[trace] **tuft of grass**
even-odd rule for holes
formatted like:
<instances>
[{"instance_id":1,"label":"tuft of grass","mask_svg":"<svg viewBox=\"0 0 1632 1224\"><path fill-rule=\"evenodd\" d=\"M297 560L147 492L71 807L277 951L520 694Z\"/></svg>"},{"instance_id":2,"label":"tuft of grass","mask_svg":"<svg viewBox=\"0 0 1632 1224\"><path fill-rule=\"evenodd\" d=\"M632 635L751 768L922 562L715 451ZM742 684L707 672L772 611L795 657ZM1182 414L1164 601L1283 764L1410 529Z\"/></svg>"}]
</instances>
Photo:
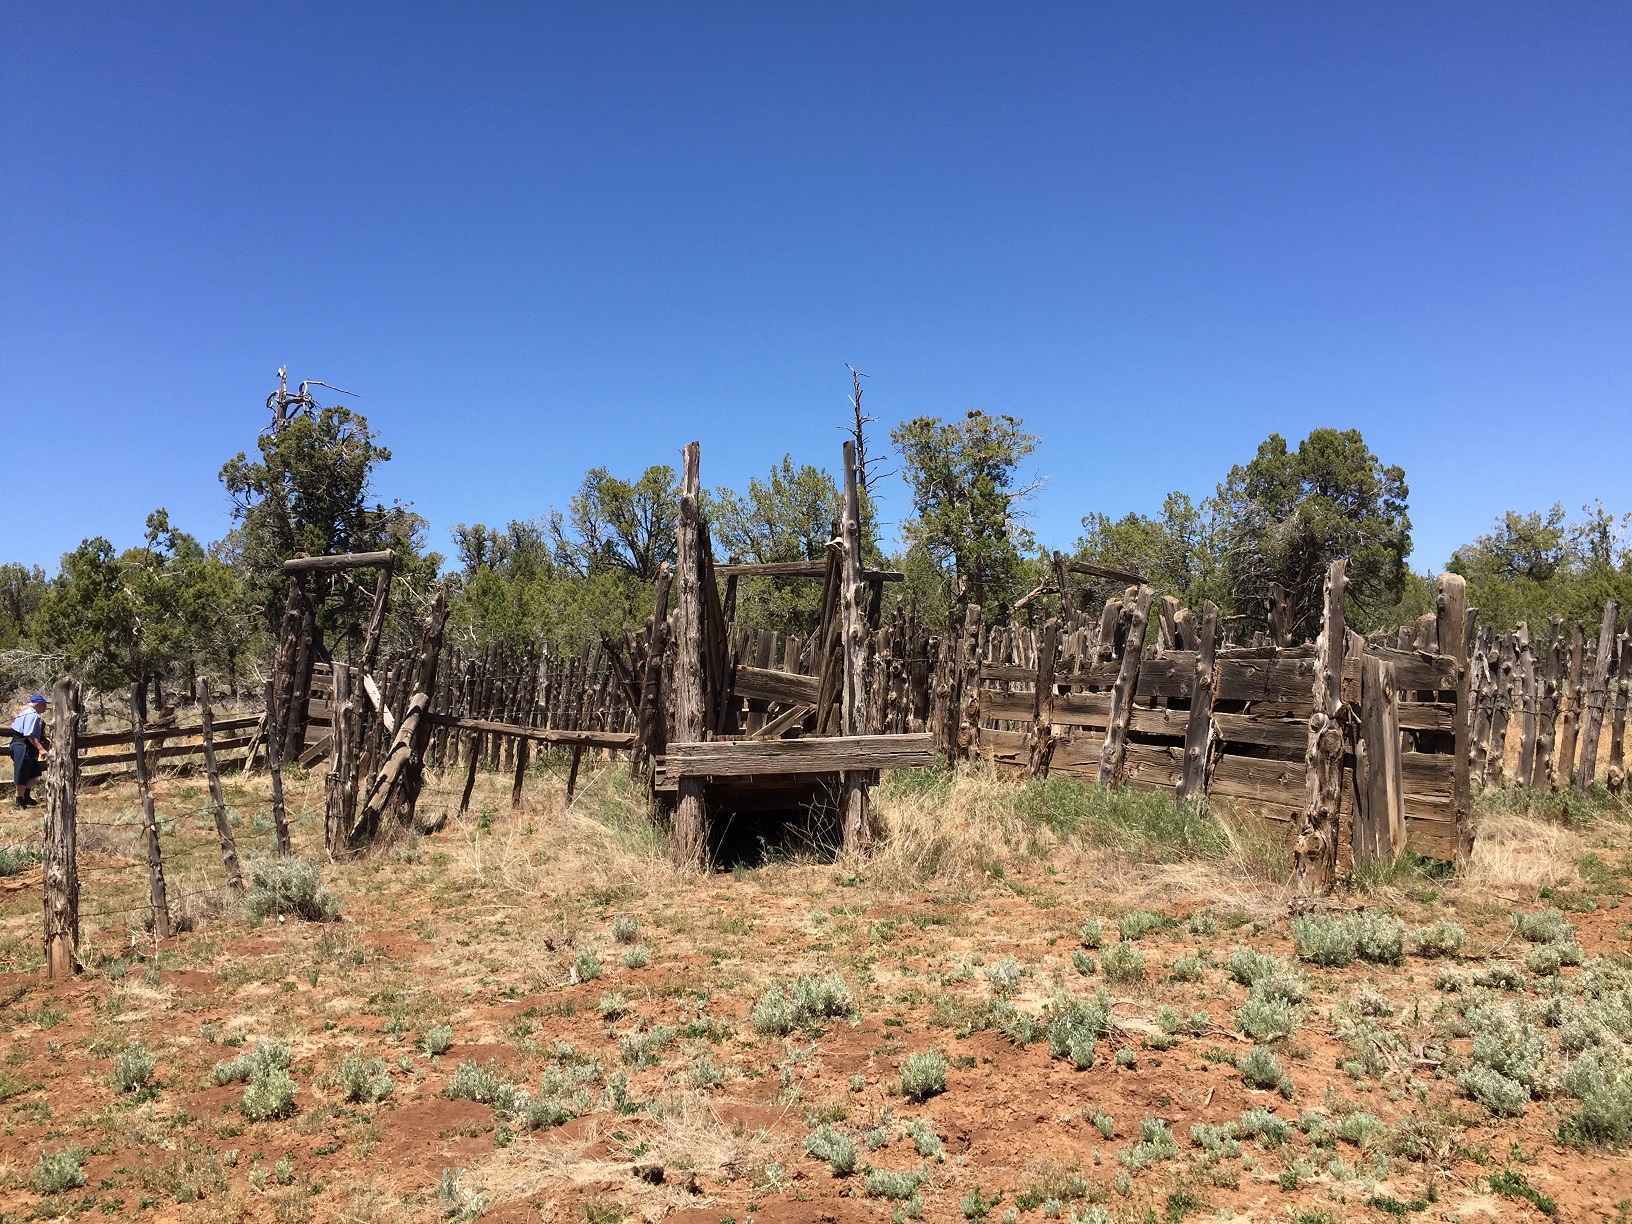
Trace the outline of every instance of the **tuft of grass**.
<instances>
[{"instance_id":1,"label":"tuft of grass","mask_svg":"<svg viewBox=\"0 0 1632 1224\"><path fill-rule=\"evenodd\" d=\"M948 1062L940 1052L932 1050L909 1054L901 1066L901 1089L904 1096L913 1101L920 1102L945 1091Z\"/></svg>"},{"instance_id":2,"label":"tuft of grass","mask_svg":"<svg viewBox=\"0 0 1632 1224\"><path fill-rule=\"evenodd\" d=\"M112 1075L112 1084L115 1091L122 1094L139 1091L149 1083L156 1069L156 1061L140 1042L131 1042L124 1047L115 1062Z\"/></svg>"},{"instance_id":3,"label":"tuft of grass","mask_svg":"<svg viewBox=\"0 0 1632 1224\"><path fill-rule=\"evenodd\" d=\"M288 914L312 922L331 922L339 917L340 903L320 881L320 867L315 863L292 857L270 859L252 855L249 863L252 886L244 896L244 906L250 914L262 918L275 914Z\"/></svg>"}]
</instances>

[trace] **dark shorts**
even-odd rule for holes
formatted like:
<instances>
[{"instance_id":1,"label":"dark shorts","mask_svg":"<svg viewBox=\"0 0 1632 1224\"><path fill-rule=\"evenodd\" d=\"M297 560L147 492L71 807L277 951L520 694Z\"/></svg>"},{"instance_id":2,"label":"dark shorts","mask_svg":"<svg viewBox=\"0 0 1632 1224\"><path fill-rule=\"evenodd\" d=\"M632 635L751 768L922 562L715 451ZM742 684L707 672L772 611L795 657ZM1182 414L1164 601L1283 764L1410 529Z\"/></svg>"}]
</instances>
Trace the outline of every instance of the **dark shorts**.
<instances>
[{"instance_id":1,"label":"dark shorts","mask_svg":"<svg viewBox=\"0 0 1632 1224\"><path fill-rule=\"evenodd\" d=\"M29 785L45 771L35 747L27 739L14 738L10 747L14 768L15 785L20 788Z\"/></svg>"}]
</instances>

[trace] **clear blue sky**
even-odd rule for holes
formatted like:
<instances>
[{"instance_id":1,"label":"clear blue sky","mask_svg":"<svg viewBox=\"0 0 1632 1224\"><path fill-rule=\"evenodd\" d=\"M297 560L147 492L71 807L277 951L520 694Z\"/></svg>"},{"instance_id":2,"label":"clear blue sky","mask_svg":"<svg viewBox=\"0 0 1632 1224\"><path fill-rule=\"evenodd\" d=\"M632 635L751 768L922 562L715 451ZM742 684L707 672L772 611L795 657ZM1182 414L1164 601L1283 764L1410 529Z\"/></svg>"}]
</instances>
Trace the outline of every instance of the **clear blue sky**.
<instances>
[{"instance_id":1,"label":"clear blue sky","mask_svg":"<svg viewBox=\"0 0 1632 1224\"><path fill-rule=\"evenodd\" d=\"M883 421L979 406L1020 416L1043 440L1029 471L1050 481L1033 506L1041 538L1068 547L1084 512L1154 511L1171 487L1203 495L1272 429L1295 441L1316 425L1352 426L1409 477L1418 569L1432 569L1504 509L1632 500L1632 8L1623 4L1171 5L629 4L11 5L0 11L0 375L12 488L4 559L45 564L93 533L130 545L154 505L206 540L228 529L219 465L254 440L277 367L349 388L394 453L378 492L414 502L444 552L451 523L531 517L563 503L591 464L631 474L700 438L705 483L742 485L785 453L836 468L851 362L870 374L867 403Z\"/></svg>"}]
</instances>

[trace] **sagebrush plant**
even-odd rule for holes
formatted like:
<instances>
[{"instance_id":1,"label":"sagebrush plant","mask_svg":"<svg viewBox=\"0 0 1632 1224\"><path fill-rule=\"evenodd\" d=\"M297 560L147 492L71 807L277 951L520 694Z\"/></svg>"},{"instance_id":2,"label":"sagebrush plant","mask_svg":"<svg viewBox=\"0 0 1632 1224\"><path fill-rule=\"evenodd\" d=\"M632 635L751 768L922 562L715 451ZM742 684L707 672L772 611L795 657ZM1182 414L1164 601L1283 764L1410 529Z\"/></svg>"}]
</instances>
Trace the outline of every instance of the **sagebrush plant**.
<instances>
[{"instance_id":1,"label":"sagebrush plant","mask_svg":"<svg viewBox=\"0 0 1632 1224\"><path fill-rule=\"evenodd\" d=\"M444 1088L443 1095L451 1099L466 1099L491 1106L497 1111L507 1114L514 1113L520 1101L517 1090L504 1076L494 1063L479 1064L472 1060L465 1060L456 1070Z\"/></svg>"},{"instance_id":2,"label":"sagebrush plant","mask_svg":"<svg viewBox=\"0 0 1632 1224\"><path fill-rule=\"evenodd\" d=\"M156 1069L156 1061L140 1042L131 1042L124 1047L113 1065L112 1083L115 1091L121 1094L138 1091L149 1083Z\"/></svg>"},{"instance_id":3,"label":"sagebrush plant","mask_svg":"<svg viewBox=\"0 0 1632 1224\"><path fill-rule=\"evenodd\" d=\"M1021 982L1023 971L1019 963L1011 957L1004 957L985 969L984 972L995 993L1000 997L1009 997L1017 991Z\"/></svg>"},{"instance_id":4,"label":"sagebrush plant","mask_svg":"<svg viewBox=\"0 0 1632 1224\"><path fill-rule=\"evenodd\" d=\"M1056 996L1045 1013L1044 1030L1048 1038L1051 1058L1068 1058L1077 1070L1085 1070L1094 1063L1096 1041L1111 1034L1111 1001L1105 991L1099 991L1093 998L1072 1000L1063 995Z\"/></svg>"},{"instance_id":5,"label":"sagebrush plant","mask_svg":"<svg viewBox=\"0 0 1632 1224\"><path fill-rule=\"evenodd\" d=\"M631 945L637 944L640 939L639 923L632 915L620 914L614 917L612 927L614 939L620 944Z\"/></svg>"},{"instance_id":6,"label":"sagebrush plant","mask_svg":"<svg viewBox=\"0 0 1632 1224\"><path fill-rule=\"evenodd\" d=\"M245 1089L241 1104L242 1113L251 1121L263 1121L286 1117L295 1112L294 1098L298 1087L285 1069L269 1068L252 1075Z\"/></svg>"},{"instance_id":7,"label":"sagebrush plant","mask_svg":"<svg viewBox=\"0 0 1632 1224\"><path fill-rule=\"evenodd\" d=\"M1166 1123L1158 1118L1147 1117L1141 1120L1141 1139L1137 1144L1119 1154L1119 1159L1130 1170L1136 1171L1152 1163L1173 1159L1179 1155L1179 1149Z\"/></svg>"},{"instance_id":8,"label":"sagebrush plant","mask_svg":"<svg viewBox=\"0 0 1632 1224\"><path fill-rule=\"evenodd\" d=\"M1251 1087L1262 1089L1276 1089L1281 1086L1283 1075L1279 1062L1272 1051L1262 1046L1255 1046L1252 1050L1241 1056L1236 1064L1244 1082Z\"/></svg>"},{"instance_id":9,"label":"sagebrush plant","mask_svg":"<svg viewBox=\"0 0 1632 1224\"><path fill-rule=\"evenodd\" d=\"M1512 928L1526 940L1535 943L1552 943L1572 939L1575 934L1575 927L1567 921L1559 909L1551 908L1531 914L1515 911L1511 917Z\"/></svg>"},{"instance_id":10,"label":"sagebrush plant","mask_svg":"<svg viewBox=\"0 0 1632 1224\"><path fill-rule=\"evenodd\" d=\"M28 1187L39 1194L57 1194L84 1186L86 1179L84 1168L85 1151L75 1145L52 1153L41 1152Z\"/></svg>"},{"instance_id":11,"label":"sagebrush plant","mask_svg":"<svg viewBox=\"0 0 1632 1224\"><path fill-rule=\"evenodd\" d=\"M1429 958L1440 958L1453 956L1460 952L1465 940L1465 930L1457 923L1444 919L1439 919L1432 923L1414 929L1407 935L1412 948L1418 955Z\"/></svg>"},{"instance_id":12,"label":"sagebrush plant","mask_svg":"<svg viewBox=\"0 0 1632 1224\"><path fill-rule=\"evenodd\" d=\"M649 950L643 946L638 946L623 952L621 960L625 968L632 969L644 968L649 962L650 958Z\"/></svg>"},{"instance_id":13,"label":"sagebrush plant","mask_svg":"<svg viewBox=\"0 0 1632 1224\"><path fill-rule=\"evenodd\" d=\"M919 1118L908 1121L905 1128L907 1136L912 1139L920 1157L940 1161L945 1159L944 1143L933 1127L926 1119Z\"/></svg>"},{"instance_id":14,"label":"sagebrush plant","mask_svg":"<svg viewBox=\"0 0 1632 1224\"><path fill-rule=\"evenodd\" d=\"M451 1023L444 1022L433 1026L425 1031L420 1038L418 1044L421 1050L428 1055L441 1055L451 1048L453 1031Z\"/></svg>"},{"instance_id":15,"label":"sagebrush plant","mask_svg":"<svg viewBox=\"0 0 1632 1224\"><path fill-rule=\"evenodd\" d=\"M277 914L292 915L308 921L331 922L339 917L340 903L320 881L320 867L315 863L293 857L266 858L252 854L249 860L251 887L244 897L244 906L250 914L262 918Z\"/></svg>"},{"instance_id":16,"label":"sagebrush plant","mask_svg":"<svg viewBox=\"0 0 1632 1224\"><path fill-rule=\"evenodd\" d=\"M901 1088L903 1095L914 1101L921 1102L946 1090L947 1060L940 1052L932 1050L909 1054L901 1066Z\"/></svg>"},{"instance_id":17,"label":"sagebrush plant","mask_svg":"<svg viewBox=\"0 0 1632 1224\"><path fill-rule=\"evenodd\" d=\"M599 979L602 975L603 969L598 953L594 948L586 947L577 952L574 962L574 972L578 981L585 982Z\"/></svg>"},{"instance_id":18,"label":"sagebrush plant","mask_svg":"<svg viewBox=\"0 0 1632 1224\"><path fill-rule=\"evenodd\" d=\"M286 1069L290 1065L291 1053L289 1046L283 1041L273 1038L258 1043L253 1050L230 1060L223 1060L216 1063L213 1069L214 1080L219 1085L251 1080L255 1074Z\"/></svg>"},{"instance_id":19,"label":"sagebrush plant","mask_svg":"<svg viewBox=\"0 0 1632 1224\"><path fill-rule=\"evenodd\" d=\"M457 1224L464 1224L475 1219L485 1211L489 1203L488 1198L466 1183L466 1171L444 1168L436 1190L436 1197L444 1206L443 1217Z\"/></svg>"},{"instance_id":20,"label":"sagebrush plant","mask_svg":"<svg viewBox=\"0 0 1632 1224\"><path fill-rule=\"evenodd\" d=\"M1292 931L1297 957L1328 967L1342 967L1357 958L1375 963L1395 965L1403 963L1405 927L1398 919L1377 911L1364 910L1337 917L1324 912L1293 918Z\"/></svg>"},{"instance_id":21,"label":"sagebrush plant","mask_svg":"<svg viewBox=\"0 0 1632 1224\"><path fill-rule=\"evenodd\" d=\"M857 1164L857 1155L854 1141L832 1129L831 1124L824 1123L808 1136L805 1143L805 1150L814 1157L827 1162L834 1176L845 1177L854 1172Z\"/></svg>"},{"instance_id":22,"label":"sagebrush plant","mask_svg":"<svg viewBox=\"0 0 1632 1224\"><path fill-rule=\"evenodd\" d=\"M31 847L10 843L0 845L0 877L7 877L15 875L26 868L42 861L41 851Z\"/></svg>"},{"instance_id":23,"label":"sagebrush plant","mask_svg":"<svg viewBox=\"0 0 1632 1224\"><path fill-rule=\"evenodd\" d=\"M1119 938L1125 941L1137 941L1152 931L1161 927L1166 921L1162 915L1143 910L1131 910L1121 915L1118 921Z\"/></svg>"},{"instance_id":24,"label":"sagebrush plant","mask_svg":"<svg viewBox=\"0 0 1632 1224\"><path fill-rule=\"evenodd\" d=\"M865 1178L865 1190L868 1195L897 1201L910 1199L926 1179L924 1174L912 1171L893 1171L874 1169L868 1171Z\"/></svg>"},{"instance_id":25,"label":"sagebrush plant","mask_svg":"<svg viewBox=\"0 0 1632 1224\"><path fill-rule=\"evenodd\" d=\"M1101 966L1107 979L1120 983L1130 983L1143 981L1146 970L1146 959L1143 953L1129 942L1123 941L1115 944L1105 951L1101 960Z\"/></svg>"},{"instance_id":26,"label":"sagebrush plant","mask_svg":"<svg viewBox=\"0 0 1632 1224\"><path fill-rule=\"evenodd\" d=\"M765 1035L786 1036L800 1026L813 1027L824 1019L853 1017L856 1013L856 1006L852 995L842 979L836 975L821 977L802 975L785 990L775 986L766 990L752 1012L751 1020L755 1030Z\"/></svg>"},{"instance_id":27,"label":"sagebrush plant","mask_svg":"<svg viewBox=\"0 0 1632 1224\"><path fill-rule=\"evenodd\" d=\"M1091 976L1097 972L1097 965L1093 957L1080 948L1072 949L1070 960L1074 969L1083 976Z\"/></svg>"},{"instance_id":28,"label":"sagebrush plant","mask_svg":"<svg viewBox=\"0 0 1632 1224\"><path fill-rule=\"evenodd\" d=\"M357 1055L350 1055L343 1059L335 1073L335 1081L344 1093L347 1100L352 1103L373 1104L385 1099L393 1090L393 1082L386 1072L385 1061L381 1056L365 1059Z\"/></svg>"},{"instance_id":29,"label":"sagebrush plant","mask_svg":"<svg viewBox=\"0 0 1632 1224\"><path fill-rule=\"evenodd\" d=\"M1101 946L1103 939L1103 925L1098 919L1090 918L1084 921L1080 936L1083 946L1095 950Z\"/></svg>"},{"instance_id":30,"label":"sagebrush plant","mask_svg":"<svg viewBox=\"0 0 1632 1224\"><path fill-rule=\"evenodd\" d=\"M665 1024L657 1024L619 1038L620 1057L626 1064L638 1068L650 1065L656 1061L658 1052L678 1038L679 1030L673 1026Z\"/></svg>"}]
</instances>

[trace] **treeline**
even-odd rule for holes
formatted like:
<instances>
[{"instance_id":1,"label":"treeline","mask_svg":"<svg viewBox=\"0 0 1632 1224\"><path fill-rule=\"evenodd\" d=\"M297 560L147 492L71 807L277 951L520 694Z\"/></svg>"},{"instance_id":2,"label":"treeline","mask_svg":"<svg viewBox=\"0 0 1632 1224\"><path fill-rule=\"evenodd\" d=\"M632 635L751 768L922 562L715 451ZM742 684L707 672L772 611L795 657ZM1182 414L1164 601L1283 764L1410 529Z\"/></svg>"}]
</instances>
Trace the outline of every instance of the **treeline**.
<instances>
[{"instance_id":1,"label":"treeline","mask_svg":"<svg viewBox=\"0 0 1632 1224\"><path fill-rule=\"evenodd\" d=\"M602 467L587 472L565 507L500 526L461 523L453 528L451 558L429 549L425 521L407 504L374 499L373 480L390 455L362 415L344 406L320 406L302 389L269 398L272 424L219 472L231 508L228 532L209 545L175 529L162 507L149 516L140 542L121 551L100 536L65 555L55 576L21 564L0 565L0 660L8 686L37 686L65 667L105 691L146 679L163 704L165 688L190 690L200 670L235 690L260 686L287 586L278 567L290 555L392 550L398 558L387 649L410 645L417 618L439 589L449 595L451 640L469 647L575 646L648 616L658 572L674 558L678 476L667 464L624 476ZM1287 592L1296 637L1307 637L1318 622L1322 576L1334 557L1349 557L1348 619L1361 631L1391 629L1432 608L1432 578L1410 570L1409 492L1403 469L1379 460L1356 430L1316 429L1294 447L1273 433L1202 500L1171 492L1158 516L1088 514L1071 556L1140 575L1194 607L1209 599L1240 621L1239 638L1265 625L1271 584ZM860 449L865 561L906 575L892 590L932 623L971 603L994 621L1055 579L1051 557L1028 528L1022 467L1039 443L1018 418L973 409L954 419L917 416L891 430L888 442L910 495L891 550L879 530L879 457L871 454L857 388L851 432ZM1554 615L1595 621L1610 596L1632 606L1632 516L1617 519L1599 503L1572 521L1558 505L1545 513L1510 513L1451 558L1483 620L1500 629ZM785 457L744 489L715 488L704 497L714 555L749 562L820 560L834 532L842 496L832 471ZM808 632L819 614L819 583L758 578L740 584L738 623L788 632ZM367 579L345 574L316 580L322 638L340 658L357 647L372 595Z\"/></svg>"}]
</instances>

